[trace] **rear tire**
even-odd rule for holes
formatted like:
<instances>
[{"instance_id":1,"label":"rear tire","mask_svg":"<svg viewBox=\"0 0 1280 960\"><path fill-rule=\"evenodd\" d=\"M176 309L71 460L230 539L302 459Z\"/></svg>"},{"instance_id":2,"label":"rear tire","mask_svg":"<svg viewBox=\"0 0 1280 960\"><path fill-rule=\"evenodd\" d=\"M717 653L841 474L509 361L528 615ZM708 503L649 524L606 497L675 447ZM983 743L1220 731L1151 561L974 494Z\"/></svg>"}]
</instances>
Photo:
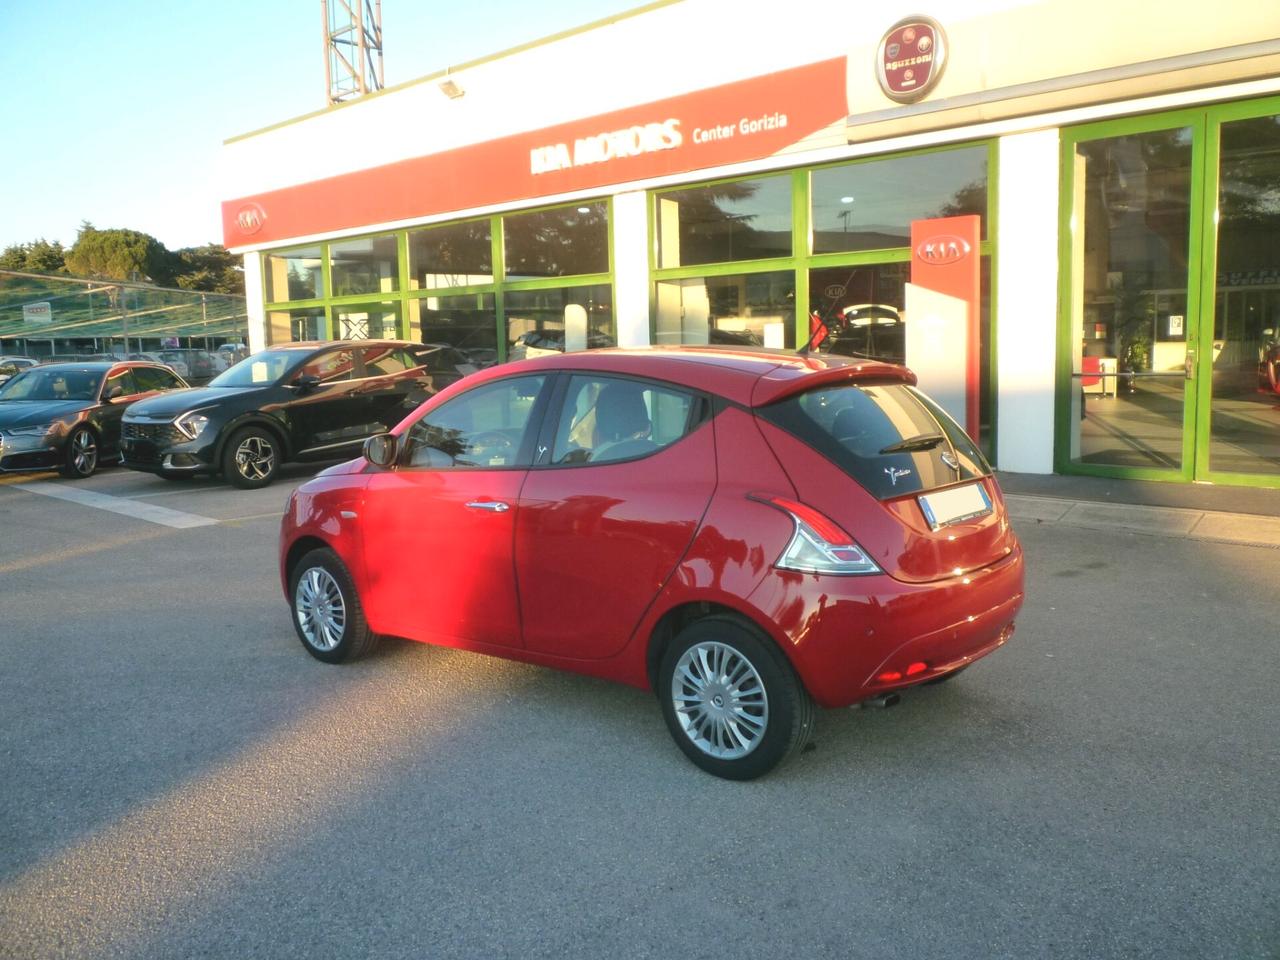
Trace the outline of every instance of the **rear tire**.
<instances>
[{"instance_id":1,"label":"rear tire","mask_svg":"<svg viewBox=\"0 0 1280 960\"><path fill-rule=\"evenodd\" d=\"M223 474L232 485L244 489L255 489L267 486L274 480L279 471L281 452L280 446L275 436L267 430L259 427L246 427L233 434L224 450L222 464Z\"/></svg>"},{"instance_id":2,"label":"rear tire","mask_svg":"<svg viewBox=\"0 0 1280 960\"><path fill-rule=\"evenodd\" d=\"M365 656L377 646L380 638L370 630L351 576L341 559L329 549L315 549L304 555L291 572L289 582L293 624L300 640L311 656L328 663L342 663Z\"/></svg>"},{"instance_id":3,"label":"rear tire","mask_svg":"<svg viewBox=\"0 0 1280 960\"><path fill-rule=\"evenodd\" d=\"M815 707L789 662L771 640L755 628L734 618L716 616L699 620L682 630L665 650L658 673L658 692L664 717L675 743L696 766L716 776L733 780L750 780L764 775L804 747L813 732Z\"/></svg>"}]
</instances>

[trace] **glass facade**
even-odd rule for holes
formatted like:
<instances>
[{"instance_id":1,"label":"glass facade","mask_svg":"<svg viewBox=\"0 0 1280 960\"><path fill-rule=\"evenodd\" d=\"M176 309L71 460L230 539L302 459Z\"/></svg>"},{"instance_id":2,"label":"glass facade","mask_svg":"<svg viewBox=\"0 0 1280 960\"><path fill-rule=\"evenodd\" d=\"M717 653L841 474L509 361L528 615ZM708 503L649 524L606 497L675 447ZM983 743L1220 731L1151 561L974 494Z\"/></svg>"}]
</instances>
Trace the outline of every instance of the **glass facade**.
<instances>
[{"instance_id":1,"label":"glass facade","mask_svg":"<svg viewBox=\"0 0 1280 960\"><path fill-rule=\"evenodd\" d=\"M408 238L410 288L428 290L463 287L492 283L494 279L491 220L485 219L444 225L411 231Z\"/></svg>"},{"instance_id":2,"label":"glass facade","mask_svg":"<svg viewBox=\"0 0 1280 960\"><path fill-rule=\"evenodd\" d=\"M609 201L582 201L571 204L312 245L263 254L269 344L304 339L396 338L450 345L462 351L472 365L483 366L528 353L535 339L546 350L554 342L570 350L615 344L617 335L613 308Z\"/></svg>"},{"instance_id":3,"label":"glass facade","mask_svg":"<svg viewBox=\"0 0 1280 960\"><path fill-rule=\"evenodd\" d=\"M909 244L911 221L974 214L983 216L983 239L986 235L988 149L983 145L953 150L866 161L815 170L812 176L811 218L814 253L887 249Z\"/></svg>"},{"instance_id":4,"label":"glass facade","mask_svg":"<svg viewBox=\"0 0 1280 960\"><path fill-rule=\"evenodd\" d=\"M789 270L658 281L655 343L664 344L707 344L795 348L795 277Z\"/></svg>"},{"instance_id":5,"label":"glass facade","mask_svg":"<svg viewBox=\"0 0 1280 960\"><path fill-rule=\"evenodd\" d=\"M1065 472L1132 478L1280 486L1280 277L1274 264L1275 236L1280 225L1280 102L1275 97L1102 122L1063 131L1063 267L1056 444L1056 468Z\"/></svg>"},{"instance_id":6,"label":"glass facade","mask_svg":"<svg viewBox=\"0 0 1280 960\"><path fill-rule=\"evenodd\" d=\"M379 294L397 291L399 274L397 239L393 234L349 241L333 242L328 245L334 298L357 294Z\"/></svg>"},{"instance_id":7,"label":"glass facade","mask_svg":"<svg viewBox=\"0 0 1280 960\"><path fill-rule=\"evenodd\" d=\"M987 181L994 144L986 142L902 155L870 158L767 176L657 192L653 196L654 248L654 343L733 344L794 349L808 344L817 351L903 363L906 350L906 285L910 277L910 228L913 220L975 214L981 223L980 401L980 441L987 453L994 453L995 381L992 371L990 296L994 242L989 232L994 192Z\"/></svg>"},{"instance_id":8,"label":"glass facade","mask_svg":"<svg viewBox=\"0 0 1280 960\"><path fill-rule=\"evenodd\" d=\"M510 280L606 273L609 269L608 207L604 202L506 215L503 220L506 278Z\"/></svg>"},{"instance_id":9,"label":"glass facade","mask_svg":"<svg viewBox=\"0 0 1280 960\"><path fill-rule=\"evenodd\" d=\"M323 280L323 251L321 245L313 245L308 247L268 254L264 258L264 276L267 302L306 300L325 297L325 288Z\"/></svg>"},{"instance_id":10,"label":"glass facade","mask_svg":"<svg viewBox=\"0 0 1280 960\"><path fill-rule=\"evenodd\" d=\"M1230 121L1221 125L1216 279L1213 325L1211 391L1208 458L1210 470L1280 477L1280 270L1276 262L1276 238L1280 236L1280 114Z\"/></svg>"},{"instance_id":11,"label":"glass facade","mask_svg":"<svg viewBox=\"0 0 1280 960\"><path fill-rule=\"evenodd\" d=\"M656 197L656 214L659 267L668 268L713 263L788 257L792 254L792 191L790 174L663 192Z\"/></svg>"},{"instance_id":12,"label":"glass facade","mask_svg":"<svg viewBox=\"0 0 1280 960\"><path fill-rule=\"evenodd\" d=\"M601 284L580 287L526 289L506 293L507 359L521 359L549 353L616 346L611 285Z\"/></svg>"}]
</instances>

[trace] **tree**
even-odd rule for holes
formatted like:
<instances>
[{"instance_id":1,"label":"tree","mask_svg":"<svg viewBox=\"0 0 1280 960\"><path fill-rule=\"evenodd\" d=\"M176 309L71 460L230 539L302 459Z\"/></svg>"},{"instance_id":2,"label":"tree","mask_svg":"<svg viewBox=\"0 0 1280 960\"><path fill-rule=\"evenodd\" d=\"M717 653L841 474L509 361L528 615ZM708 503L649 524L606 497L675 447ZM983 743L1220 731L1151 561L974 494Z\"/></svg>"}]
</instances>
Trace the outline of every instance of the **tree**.
<instances>
[{"instance_id":1,"label":"tree","mask_svg":"<svg viewBox=\"0 0 1280 960\"><path fill-rule=\"evenodd\" d=\"M178 262L177 285L184 289L243 295L244 287L243 271L240 258L228 252L221 244L207 244L200 247L183 248L175 252Z\"/></svg>"},{"instance_id":2,"label":"tree","mask_svg":"<svg viewBox=\"0 0 1280 960\"><path fill-rule=\"evenodd\" d=\"M65 273L65 251L60 242L49 243L43 237L31 243L9 245L0 254L0 269L49 273Z\"/></svg>"},{"instance_id":3,"label":"tree","mask_svg":"<svg viewBox=\"0 0 1280 960\"><path fill-rule=\"evenodd\" d=\"M155 238L147 234L127 229L113 229L99 230L85 220L79 230L76 242L66 256L66 266L70 272L83 276L107 279L127 280L132 279L147 280L163 285L171 284L176 272L177 258Z\"/></svg>"}]
</instances>

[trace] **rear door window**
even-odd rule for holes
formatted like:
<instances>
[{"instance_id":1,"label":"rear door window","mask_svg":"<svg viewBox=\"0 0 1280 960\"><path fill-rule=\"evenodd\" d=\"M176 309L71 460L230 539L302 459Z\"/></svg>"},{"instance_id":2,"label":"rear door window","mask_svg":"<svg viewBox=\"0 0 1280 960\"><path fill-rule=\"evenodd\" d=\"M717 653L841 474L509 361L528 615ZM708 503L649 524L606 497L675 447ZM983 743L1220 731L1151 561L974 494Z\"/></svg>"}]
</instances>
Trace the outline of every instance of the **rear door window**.
<instances>
[{"instance_id":1,"label":"rear door window","mask_svg":"<svg viewBox=\"0 0 1280 960\"><path fill-rule=\"evenodd\" d=\"M972 440L947 413L921 392L903 383L845 384L794 395L758 411L759 416L797 437L831 460L880 500L911 494L989 475L991 468Z\"/></svg>"},{"instance_id":2,"label":"rear door window","mask_svg":"<svg viewBox=\"0 0 1280 960\"><path fill-rule=\"evenodd\" d=\"M139 390L143 392L172 390L180 388L184 385L175 375L167 371L152 367L138 367L133 369L133 374L138 386Z\"/></svg>"}]
</instances>

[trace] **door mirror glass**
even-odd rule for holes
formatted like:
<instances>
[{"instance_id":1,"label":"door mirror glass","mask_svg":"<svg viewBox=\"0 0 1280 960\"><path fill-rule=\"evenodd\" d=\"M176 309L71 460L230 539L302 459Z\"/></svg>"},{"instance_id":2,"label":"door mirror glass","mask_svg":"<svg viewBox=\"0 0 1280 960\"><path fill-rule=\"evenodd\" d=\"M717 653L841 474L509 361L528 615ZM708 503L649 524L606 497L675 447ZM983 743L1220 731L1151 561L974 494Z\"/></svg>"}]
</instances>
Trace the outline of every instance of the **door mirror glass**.
<instances>
[{"instance_id":1,"label":"door mirror glass","mask_svg":"<svg viewBox=\"0 0 1280 960\"><path fill-rule=\"evenodd\" d=\"M122 386L117 384L108 386L104 393L103 398L104 402L110 403L119 397L125 395Z\"/></svg>"},{"instance_id":2,"label":"door mirror glass","mask_svg":"<svg viewBox=\"0 0 1280 960\"><path fill-rule=\"evenodd\" d=\"M396 461L398 453L398 444L397 439L393 434L385 433L370 437L364 442L363 455L370 463L383 468L392 466Z\"/></svg>"}]
</instances>

